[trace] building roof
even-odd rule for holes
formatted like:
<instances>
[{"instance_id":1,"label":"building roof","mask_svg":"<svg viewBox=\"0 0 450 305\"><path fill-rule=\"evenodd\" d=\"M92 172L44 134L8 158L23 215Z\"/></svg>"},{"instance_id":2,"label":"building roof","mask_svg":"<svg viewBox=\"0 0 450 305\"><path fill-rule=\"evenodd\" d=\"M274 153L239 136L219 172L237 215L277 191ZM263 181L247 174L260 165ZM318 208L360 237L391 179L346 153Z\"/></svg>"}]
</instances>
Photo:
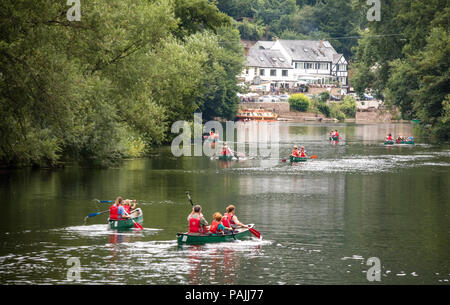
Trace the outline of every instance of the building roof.
<instances>
[{"instance_id":1,"label":"building roof","mask_svg":"<svg viewBox=\"0 0 450 305\"><path fill-rule=\"evenodd\" d=\"M314 40L279 40L279 42L288 53L293 61L309 61L330 62L334 62L334 57L337 53L330 43L328 41Z\"/></svg>"},{"instance_id":2,"label":"building roof","mask_svg":"<svg viewBox=\"0 0 450 305\"><path fill-rule=\"evenodd\" d=\"M251 67L272 68L293 69L291 63L284 56L280 51L262 48L257 44L251 48L248 55L246 59L246 65Z\"/></svg>"}]
</instances>

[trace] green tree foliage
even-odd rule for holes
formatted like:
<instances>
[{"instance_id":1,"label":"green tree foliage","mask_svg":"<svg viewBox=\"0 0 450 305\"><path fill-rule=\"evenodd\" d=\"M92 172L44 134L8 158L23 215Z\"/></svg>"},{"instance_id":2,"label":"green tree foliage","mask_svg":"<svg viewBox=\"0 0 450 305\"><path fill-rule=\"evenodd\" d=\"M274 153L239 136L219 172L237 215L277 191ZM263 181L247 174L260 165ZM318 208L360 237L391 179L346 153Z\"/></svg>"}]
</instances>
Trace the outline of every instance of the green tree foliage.
<instances>
[{"instance_id":1,"label":"green tree foliage","mask_svg":"<svg viewBox=\"0 0 450 305\"><path fill-rule=\"evenodd\" d=\"M291 94L288 101L291 109L296 111L305 112L309 109L310 105L310 101L308 97L303 94L299 93Z\"/></svg>"},{"instance_id":2,"label":"green tree foliage","mask_svg":"<svg viewBox=\"0 0 450 305\"><path fill-rule=\"evenodd\" d=\"M355 117L355 116L357 109L357 104L355 98L351 96L347 95L347 97L346 95L343 102L340 106L340 111L347 117Z\"/></svg>"},{"instance_id":3,"label":"green tree foliage","mask_svg":"<svg viewBox=\"0 0 450 305\"><path fill-rule=\"evenodd\" d=\"M119 161L123 156L140 156L154 145L167 141L170 124L179 119L192 119L193 113L207 103L219 103L215 115L230 117L236 105L231 97L236 97L235 76L241 68L242 50L237 47L238 36L218 29L230 22L230 18L219 12L215 6L207 1L124 0L120 1L82 1L80 21L69 22L65 16L69 8L64 1L36 0L13 1L5 0L0 3L0 110L3 118L0 124L0 163L9 166L33 165L40 166L56 166L60 161L75 160L88 165L107 166ZM209 50L193 49L195 39L210 41ZM209 84L207 73L218 70L218 75ZM224 98L211 97L212 85ZM220 44L221 34L224 41L232 40L229 45ZM176 16L192 16L184 20Z\"/></svg>"},{"instance_id":4,"label":"green tree foliage","mask_svg":"<svg viewBox=\"0 0 450 305\"><path fill-rule=\"evenodd\" d=\"M448 128L442 124L445 113L445 100L448 93L449 75L449 49L448 26L450 18L450 9L446 0L437 0L425 2L415 0L399 0L397 1L386 1L382 5L381 22L368 23L368 30L364 32L356 50L356 57L357 63L354 67L355 73L350 82L360 94L368 88L375 90L377 97L385 99L388 105L398 106L406 119L419 118L424 125L431 124L431 132L442 138L449 139Z\"/></svg>"}]
</instances>

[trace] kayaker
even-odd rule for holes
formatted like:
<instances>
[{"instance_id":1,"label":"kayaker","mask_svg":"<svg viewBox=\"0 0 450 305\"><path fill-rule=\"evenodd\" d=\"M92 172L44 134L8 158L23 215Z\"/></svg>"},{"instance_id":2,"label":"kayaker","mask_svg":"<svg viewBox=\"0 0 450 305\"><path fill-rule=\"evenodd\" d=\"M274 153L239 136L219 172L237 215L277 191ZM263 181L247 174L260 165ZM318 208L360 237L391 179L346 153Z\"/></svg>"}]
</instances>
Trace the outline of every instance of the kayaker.
<instances>
[{"instance_id":1,"label":"kayaker","mask_svg":"<svg viewBox=\"0 0 450 305\"><path fill-rule=\"evenodd\" d=\"M235 212L236 210L234 205L229 205L226 209L226 213L224 213L222 220L222 222L225 227L229 227L233 229L237 228L238 226L246 228L248 228L248 225L246 225L240 222L235 214Z\"/></svg>"},{"instance_id":2,"label":"kayaker","mask_svg":"<svg viewBox=\"0 0 450 305\"><path fill-rule=\"evenodd\" d=\"M223 146L221 154L224 156L232 156L232 153L230 149L227 145L228 144L224 143Z\"/></svg>"},{"instance_id":3,"label":"kayaker","mask_svg":"<svg viewBox=\"0 0 450 305\"><path fill-rule=\"evenodd\" d=\"M301 158L306 158L307 156L305 152L305 150L304 146L301 146L300 152L299 155Z\"/></svg>"},{"instance_id":4,"label":"kayaker","mask_svg":"<svg viewBox=\"0 0 450 305\"><path fill-rule=\"evenodd\" d=\"M299 146L295 145L292 153L291 156L295 157L299 157L299 154L298 147Z\"/></svg>"},{"instance_id":5,"label":"kayaker","mask_svg":"<svg viewBox=\"0 0 450 305\"><path fill-rule=\"evenodd\" d=\"M216 212L213 216L214 220L213 220L209 229L209 232L213 234L214 235L219 235L217 234L224 235L226 229L228 229L223 225L222 220L222 215L220 212ZM227 228L229 229L231 230L231 228Z\"/></svg>"},{"instance_id":6,"label":"kayaker","mask_svg":"<svg viewBox=\"0 0 450 305\"><path fill-rule=\"evenodd\" d=\"M199 235L205 232L208 225L208 223L203 216L201 212L201 206L199 205L195 205L192 210L187 219L189 223L189 234L195 235Z\"/></svg>"}]
</instances>

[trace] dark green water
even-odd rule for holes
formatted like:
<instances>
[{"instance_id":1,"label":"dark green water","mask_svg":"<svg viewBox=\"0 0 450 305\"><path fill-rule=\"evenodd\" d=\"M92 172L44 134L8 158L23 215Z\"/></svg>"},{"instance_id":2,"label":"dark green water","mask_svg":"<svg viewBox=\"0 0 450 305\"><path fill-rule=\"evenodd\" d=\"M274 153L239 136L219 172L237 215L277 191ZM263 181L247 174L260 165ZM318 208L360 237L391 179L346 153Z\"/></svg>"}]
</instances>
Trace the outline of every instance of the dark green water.
<instances>
[{"instance_id":1,"label":"dark green water","mask_svg":"<svg viewBox=\"0 0 450 305\"><path fill-rule=\"evenodd\" d=\"M328 125L280 123L280 160L254 158L226 163L204 157L172 157L169 147L162 147L152 159L126 161L119 169L84 169L73 167L56 170L1 170L0 187L2 220L0 224L0 284L74 283L67 280L67 260L72 257L79 258L81 265L81 283L144 284L370 284L366 278L367 258L374 257L381 259L381 284L450 284L450 147L426 144L417 139L415 146L386 146L382 144L386 132L407 135L412 134L412 124L385 125ZM202 205L209 222L214 211L223 212L226 205L233 203L237 208L237 215L242 222L254 223L263 236L263 241L254 239L229 243L178 247L175 240L176 233L187 230L186 216L192 210L185 196L186 189L190 191L195 202ZM118 233L107 230L105 214L91 218L84 225L83 218L93 212L107 210L108 206L93 202L94 198L109 200L120 196L137 199L144 213L144 231ZM295 165L281 162L290 152L293 144L305 145L308 153L317 155L318 159ZM330 128L338 128L343 139L337 146L326 139Z\"/></svg>"}]
</instances>

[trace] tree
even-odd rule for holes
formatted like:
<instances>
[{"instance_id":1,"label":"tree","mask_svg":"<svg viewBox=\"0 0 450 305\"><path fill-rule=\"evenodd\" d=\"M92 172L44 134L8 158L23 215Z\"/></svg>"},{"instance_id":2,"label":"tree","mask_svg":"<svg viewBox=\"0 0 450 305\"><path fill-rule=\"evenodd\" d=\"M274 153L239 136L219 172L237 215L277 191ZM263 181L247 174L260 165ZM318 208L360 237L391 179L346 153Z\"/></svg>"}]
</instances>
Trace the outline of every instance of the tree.
<instances>
[{"instance_id":1,"label":"tree","mask_svg":"<svg viewBox=\"0 0 450 305\"><path fill-rule=\"evenodd\" d=\"M309 108L310 104L309 98L303 94L299 93L298 93L290 95L288 102L290 103L290 108L296 111L306 112Z\"/></svg>"}]
</instances>

